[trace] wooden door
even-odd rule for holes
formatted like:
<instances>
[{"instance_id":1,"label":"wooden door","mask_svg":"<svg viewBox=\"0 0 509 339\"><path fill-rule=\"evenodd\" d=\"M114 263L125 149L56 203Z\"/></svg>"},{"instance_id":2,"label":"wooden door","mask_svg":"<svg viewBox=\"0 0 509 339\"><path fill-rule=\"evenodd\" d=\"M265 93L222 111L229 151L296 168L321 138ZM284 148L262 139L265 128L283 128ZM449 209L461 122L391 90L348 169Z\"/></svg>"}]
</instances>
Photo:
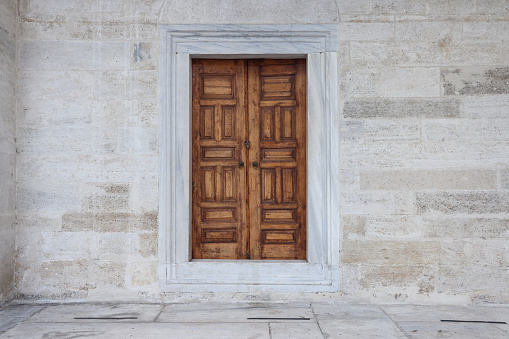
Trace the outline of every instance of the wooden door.
<instances>
[{"instance_id":1,"label":"wooden door","mask_svg":"<svg viewBox=\"0 0 509 339\"><path fill-rule=\"evenodd\" d=\"M193 238L192 255L194 259L251 259L302 260L306 258L306 97L305 60L193 60L192 145L193 150L192 169L192 227Z\"/></svg>"}]
</instances>

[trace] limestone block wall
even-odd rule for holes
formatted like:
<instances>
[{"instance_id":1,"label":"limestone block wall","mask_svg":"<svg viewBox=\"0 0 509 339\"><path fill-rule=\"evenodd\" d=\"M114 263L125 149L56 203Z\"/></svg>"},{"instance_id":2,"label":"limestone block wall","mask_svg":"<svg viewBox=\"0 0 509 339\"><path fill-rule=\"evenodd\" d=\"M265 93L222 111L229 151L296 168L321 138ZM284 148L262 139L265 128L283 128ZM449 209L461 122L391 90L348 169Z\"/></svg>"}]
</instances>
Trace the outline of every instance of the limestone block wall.
<instances>
[{"instance_id":1,"label":"limestone block wall","mask_svg":"<svg viewBox=\"0 0 509 339\"><path fill-rule=\"evenodd\" d=\"M160 293L157 277L157 234L159 159L159 24L250 24L327 23L339 25L339 67L340 187L341 243L340 292L331 297L363 298L379 301L434 302L509 302L509 6L506 1L456 0L322 0L318 1L160 0L20 0L20 20L18 28L17 177L18 258L16 291L19 298L71 298L77 300L167 300L175 296ZM245 298L278 298L267 294ZM192 298L215 298L207 293Z\"/></svg>"},{"instance_id":2,"label":"limestone block wall","mask_svg":"<svg viewBox=\"0 0 509 339\"><path fill-rule=\"evenodd\" d=\"M509 69L507 54L509 35L509 4L505 1L375 1L338 2L340 14L339 32L344 52L340 60L341 136L340 140L342 243L342 291L348 295L359 295L391 301L417 301L429 298L441 302L463 299L467 302L509 302L509 196L507 181L509 158Z\"/></svg>"},{"instance_id":3,"label":"limestone block wall","mask_svg":"<svg viewBox=\"0 0 509 339\"><path fill-rule=\"evenodd\" d=\"M16 151L15 140L15 109L16 105L15 94L17 76L16 75L16 1L10 0L0 2L0 305L8 301L13 297L14 289L15 253L15 158Z\"/></svg>"}]
</instances>

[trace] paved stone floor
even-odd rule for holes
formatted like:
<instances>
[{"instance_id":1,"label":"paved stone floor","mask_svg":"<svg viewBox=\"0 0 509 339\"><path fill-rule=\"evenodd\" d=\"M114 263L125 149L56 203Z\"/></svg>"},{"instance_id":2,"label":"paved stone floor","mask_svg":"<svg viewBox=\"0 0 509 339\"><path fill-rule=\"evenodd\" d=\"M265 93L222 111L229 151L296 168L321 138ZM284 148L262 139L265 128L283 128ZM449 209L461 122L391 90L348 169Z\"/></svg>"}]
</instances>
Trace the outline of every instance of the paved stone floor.
<instances>
[{"instance_id":1,"label":"paved stone floor","mask_svg":"<svg viewBox=\"0 0 509 339\"><path fill-rule=\"evenodd\" d=\"M387 305L335 303L298 303L237 303L221 304L217 303L187 304L53 304L29 305L13 304L0 310L0 338L45 338L134 338L290 338L505 338L509 338L509 325L501 322L509 322L509 306L475 306L469 307L447 306ZM442 320L455 320L464 322L446 322Z\"/></svg>"}]
</instances>

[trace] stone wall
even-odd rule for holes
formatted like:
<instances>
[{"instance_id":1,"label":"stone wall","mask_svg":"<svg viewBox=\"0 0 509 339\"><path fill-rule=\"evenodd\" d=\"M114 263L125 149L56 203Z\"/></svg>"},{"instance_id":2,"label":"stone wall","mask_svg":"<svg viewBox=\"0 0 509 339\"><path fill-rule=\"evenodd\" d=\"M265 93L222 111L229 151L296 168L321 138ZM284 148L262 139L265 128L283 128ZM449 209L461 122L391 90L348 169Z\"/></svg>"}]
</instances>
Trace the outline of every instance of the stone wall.
<instances>
[{"instance_id":1,"label":"stone wall","mask_svg":"<svg viewBox=\"0 0 509 339\"><path fill-rule=\"evenodd\" d=\"M506 1L456 0L411 0L263 1L91 0L22 0L20 6L17 135L19 154L17 159L18 259L17 293L20 298L72 298L76 300L163 300L174 296L160 294L157 277L158 152L159 142L159 24L224 23L331 23L339 25L340 168L341 260L340 292L332 297L364 298L379 301L434 302L509 302L509 6ZM265 295L245 298L278 298ZM204 294L192 298L215 298Z\"/></svg>"},{"instance_id":2,"label":"stone wall","mask_svg":"<svg viewBox=\"0 0 509 339\"><path fill-rule=\"evenodd\" d=\"M0 305L12 298L14 290L15 238L15 156L16 152L15 139L15 112L16 102L15 98L16 78L16 26L17 20L16 1L10 0L0 2Z\"/></svg>"}]
</instances>

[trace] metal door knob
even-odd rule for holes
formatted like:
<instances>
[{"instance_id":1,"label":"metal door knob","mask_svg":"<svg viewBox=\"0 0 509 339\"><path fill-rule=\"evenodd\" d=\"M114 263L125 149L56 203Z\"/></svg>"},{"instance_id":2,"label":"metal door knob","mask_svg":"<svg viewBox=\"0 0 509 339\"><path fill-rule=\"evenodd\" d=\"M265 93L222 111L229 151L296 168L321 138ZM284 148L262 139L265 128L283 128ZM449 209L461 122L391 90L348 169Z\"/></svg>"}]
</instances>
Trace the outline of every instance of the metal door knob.
<instances>
[{"instance_id":1,"label":"metal door knob","mask_svg":"<svg viewBox=\"0 0 509 339\"><path fill-rule=\"evenodd\" d=\"M244 167L244 162L243 161L239 161L239 167Z\"/></svg>"},{"instance_id":2,"label":"metal door knob","mask_svg":"<svg viewBox=\"0 0 509 339\"><path fill-rule=\"evenodd\" d=\"M252 164L254 168L257 168L258 166L258 162L254 161Z\"/></svg>"}]
</instances>

